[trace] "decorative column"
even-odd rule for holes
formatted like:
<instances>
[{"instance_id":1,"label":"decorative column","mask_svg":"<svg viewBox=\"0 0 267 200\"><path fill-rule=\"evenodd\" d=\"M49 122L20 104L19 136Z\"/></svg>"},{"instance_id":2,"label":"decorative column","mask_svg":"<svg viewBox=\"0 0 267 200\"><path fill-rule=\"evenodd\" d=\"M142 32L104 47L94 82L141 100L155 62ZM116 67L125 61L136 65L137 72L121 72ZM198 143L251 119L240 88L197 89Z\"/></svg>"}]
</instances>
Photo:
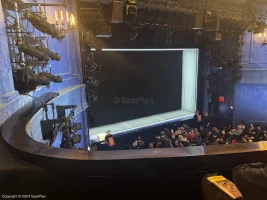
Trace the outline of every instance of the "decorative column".
<instances>
[{"instance_id":1,"label":"decorative column","mask_svg":"<svg viewBox=\"0 0 267 200\"><path fill-rule=\"evenodd\" d=\"M2 3L1 0L0 1L0 126L2 125L5 120L11 116L14 112L18 110L19 106L19 95L17 91L15 91L10 60L9 50L8 45L6 33L4 18L2 7Z\"/></svg>"}]
</instances>

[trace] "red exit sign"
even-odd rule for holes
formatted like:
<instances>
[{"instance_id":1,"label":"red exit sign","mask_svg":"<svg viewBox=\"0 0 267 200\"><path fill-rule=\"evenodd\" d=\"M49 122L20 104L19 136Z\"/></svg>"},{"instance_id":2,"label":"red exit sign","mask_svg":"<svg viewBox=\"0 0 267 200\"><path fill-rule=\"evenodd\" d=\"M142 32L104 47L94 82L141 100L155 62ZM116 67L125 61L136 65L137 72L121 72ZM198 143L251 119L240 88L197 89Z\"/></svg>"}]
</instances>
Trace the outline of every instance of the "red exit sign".
<instances>
[{"instance_id":1,"label":"red exit sign","mask_svg":"<svg viewBox=\"0 0 267 200\"><path fill-rule=\"evenodd\" d=\"M224 100L224 96L219 96L219 102L224 102L225 98Z\"/></svg>"}]
</instances>

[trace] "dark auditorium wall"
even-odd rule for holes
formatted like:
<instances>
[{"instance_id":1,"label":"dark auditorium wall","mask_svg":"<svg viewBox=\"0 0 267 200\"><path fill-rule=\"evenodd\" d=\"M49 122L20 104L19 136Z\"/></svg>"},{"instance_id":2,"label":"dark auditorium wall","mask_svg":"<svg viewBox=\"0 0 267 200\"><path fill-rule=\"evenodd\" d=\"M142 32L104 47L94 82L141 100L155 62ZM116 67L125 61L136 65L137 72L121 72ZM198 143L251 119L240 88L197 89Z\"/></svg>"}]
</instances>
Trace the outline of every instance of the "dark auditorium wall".
<instances>
[{"instance_id":1,"label":"dark auditorium wall","mask_svg":"<svg viewBox=\"0 0 267 200\"><path fill-rule=\"evenodd\" d=\"M245 33L245 38L244 36L245 44L243 50L243 57L242 61L243 65L242 72L242 80L236 84L235 91L235 97L234 122L238 122L243 119L246 122L250 122L254 123L258 122L266 124L267 120L267 46L262 45L258 40L256 35L249 33Z\"/></svg>"},{"instance_id":2,"label":"dark auditorium wall","mask_svg":"<svg viewBox=\"0 0 267 200\"><path fill-rule=\"evenodd\" d=\"M240 69L242 74L242 79L237 81L233 86L229 80L230 74L224 74L225 78L216 81L215 86L215 90L214 95L211 99L210 98L211 102L209 112L219 117L225 118L232 119L234 124L236 124L243 120L247 123L260 123L266 125L267 119L267 55L267 46L262 45L256 36L251 33L245 32L244 35L244 41L242 63L242 68ZM225 103L219 103L215 98L220 95L223 95L225 98ZM234 108L232 111L229 106L233 106ZM209 100L209 98L206 97L206 100Z\"/></svg>"}]
</instances>

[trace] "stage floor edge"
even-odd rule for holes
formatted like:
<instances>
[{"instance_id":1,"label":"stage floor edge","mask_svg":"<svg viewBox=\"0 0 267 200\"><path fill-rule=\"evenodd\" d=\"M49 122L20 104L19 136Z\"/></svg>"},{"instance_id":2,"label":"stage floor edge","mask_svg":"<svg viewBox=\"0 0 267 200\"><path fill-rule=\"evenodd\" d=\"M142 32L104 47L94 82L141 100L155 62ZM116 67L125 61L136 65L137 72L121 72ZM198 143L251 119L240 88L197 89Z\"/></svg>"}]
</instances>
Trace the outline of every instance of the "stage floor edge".
<instances>
[{"instance_id":1,"label":"stage floor edge","mask_svg":"<svg viewBox=\"0 0 267 200\"><path fill-rule=\"evenodd\" d=\"M103 133L110 129L113 135L122 134L126 134L144 129L155 126L162 125L169 123L187 120L192 118L194 117L194 113L188 111L180 110L176 110L178 111L174 111L160 114L141 118L112 124L102 126L89 129L89 133L91 142L99 142L98 139L97 135Z\"/></svg>"}]
</instances>

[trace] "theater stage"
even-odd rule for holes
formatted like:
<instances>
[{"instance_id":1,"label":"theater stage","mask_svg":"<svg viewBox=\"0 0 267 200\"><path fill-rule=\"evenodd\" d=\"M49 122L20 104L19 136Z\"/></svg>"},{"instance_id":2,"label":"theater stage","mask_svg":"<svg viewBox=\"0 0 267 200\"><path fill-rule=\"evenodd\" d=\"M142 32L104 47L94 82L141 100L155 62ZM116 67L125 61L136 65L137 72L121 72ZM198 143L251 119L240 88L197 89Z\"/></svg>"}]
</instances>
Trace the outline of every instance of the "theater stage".
<instances>
[{"instance_id":1,"label":"theater stage","mask_svg":"<svg viewBox=\"0 0 267 200\"><path fill-rule=\"evenodd\" d=\"M197 91L198 69L198 61L199 49L103 49L103 51L183 51L182 64L182 85L181 106L181 110L178 110L146 117L133 120L120 122L106 125L98 127L90 128L89 132L90 140L93 141L99 141L100 137L102 142L104 133L110 129L113 135L120 134L124 134L137 131L143 129L174 122L187 120L193 118L196 109L197 97ZM115 118L117 113L114 113ZM99 137L97 136L99 133Z\"/></svg>"},{"instance_id":2,"label":"theater stage","mask_svg":"<svg viewBox=\"0 0 267 200\"><path fill-rule=\"evenodd\" d=\"M116 123L98 127L92 128L91 128L89 132L91 141L99 141L98 136L96 135L103 133L110 129L113 135L120 134L126 134L144 129L149 128L156 126L182 121L188 120L193 118L194 114L195 113L187 111L181 110L177 110L179 111L174 111L160 114L147 117L140 118L138 119L121 122Z\"/></svg>"}]
</instances>

